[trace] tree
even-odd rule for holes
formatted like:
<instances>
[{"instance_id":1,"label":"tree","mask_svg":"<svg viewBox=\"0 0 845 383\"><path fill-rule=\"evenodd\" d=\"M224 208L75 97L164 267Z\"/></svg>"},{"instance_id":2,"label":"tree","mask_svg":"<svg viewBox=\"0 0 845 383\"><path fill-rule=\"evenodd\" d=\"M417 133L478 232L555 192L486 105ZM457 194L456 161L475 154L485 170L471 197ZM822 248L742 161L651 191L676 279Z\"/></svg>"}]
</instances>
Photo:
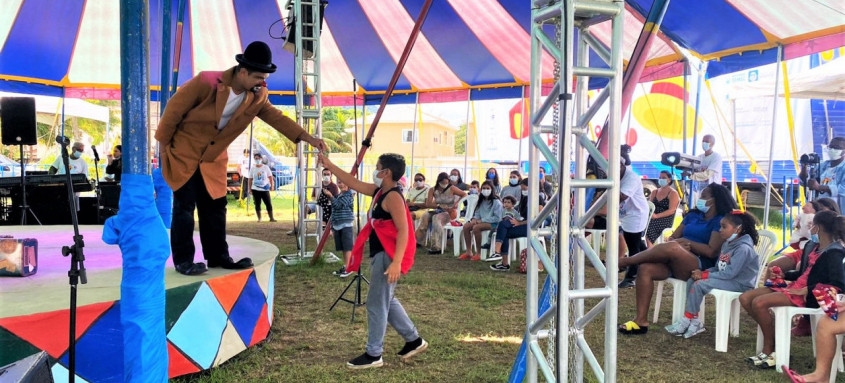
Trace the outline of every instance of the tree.
<instances>
[{"instance_id":1,"label":"tree","mask_svg":"<svg viewBox=\"0 0 845 383\"><path fill-rule=\"evenodd\" d=\"M351 117L351 111L338 107L328 107L323 109L322 134L324 140L332 153L347 153L353 151L352 136L346 130L347 124Z\"/></svg>"},{"instance_id":2,"label":"tree","mask_svg":"<svg viewBox=\"0 0 845 383\"><path fill-rule=\"evenodd\" d=\"M467 125L465 124L461 124L459 130L455 137L454 144L454 148L455 154L465 154L466 145L466 141Z\"/></svg>"}]
</instances>

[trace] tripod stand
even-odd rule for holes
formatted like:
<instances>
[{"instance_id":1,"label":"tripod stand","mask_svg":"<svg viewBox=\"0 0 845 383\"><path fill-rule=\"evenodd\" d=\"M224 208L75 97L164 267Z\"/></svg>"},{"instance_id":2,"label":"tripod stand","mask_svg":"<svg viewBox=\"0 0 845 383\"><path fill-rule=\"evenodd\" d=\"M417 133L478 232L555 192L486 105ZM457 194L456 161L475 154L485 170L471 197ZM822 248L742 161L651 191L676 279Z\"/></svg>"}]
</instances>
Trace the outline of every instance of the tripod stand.
<instances>
[{"instance_id":1,"label":"tripod stand","mask_svg":"<svg viewBox=\"0 0 845 383\"><path fill-rule=\"evenodd\" d=\"M356 274L330 308L329 310L332 311L339 301L343 301L352 304L353 308L350 323L354 322L356 308L364 305L367 303L361 301L361 284L362 280L369 286L369 281L361 273L362 264L360 265ZM347 292L354 284L356 286L354 298L351 300L344 297Z\"/></svg>"},{"instance_id":2,"label":"tripod stand","mask_svg":"<svg viewBox=\"0 0 845 383\"><path fill-rule=\"evenodd\" d=\"M26 173L26 166L24 157L23 144L19 145L20 150L21 168L21 172L20 176L21 180L21 196L22 200L20 208L21 210L21 225L26 225L27 221L27 215L31 214L38 224L41 225L41 222L35 214L27 204L26 181L25 177Z\"/></svg>"},{"instance_id":3,"label":"tripod stand","mask_svg":"<svg viewBox=\"0 0 845 383\"><path fill-rule=\"evenodd\" d=\"M69 344L68 359L69 383L75 382L75 360L77 301L77 289L78 283L87 284L87 277L84 265L84 254L83 250L84 244L83 237L79 232L79 227L76 206L76 201L70 171L69 156L67 147L70 142L68 138L64 136L60 136L55 139L61 146L61 153L65 170L69 205L72 222L74 229L73 246L62 246L62 256L70 256L71 263L68 274L69 278L70 290Z\"/></svg>"}]
</instances>

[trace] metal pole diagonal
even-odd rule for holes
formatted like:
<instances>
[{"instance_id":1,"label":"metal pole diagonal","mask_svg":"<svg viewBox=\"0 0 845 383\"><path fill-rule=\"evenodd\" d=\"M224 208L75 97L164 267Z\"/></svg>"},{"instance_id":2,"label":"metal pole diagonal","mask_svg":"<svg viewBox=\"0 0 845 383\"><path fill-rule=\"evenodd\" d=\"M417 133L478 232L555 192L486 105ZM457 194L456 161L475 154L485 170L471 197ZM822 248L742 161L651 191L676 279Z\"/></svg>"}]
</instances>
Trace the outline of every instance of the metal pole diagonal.
<instances>
[{"instance_id":1,"label":"metal pole diagonal","mask_svg":"<svg viewBox=\"0 0 845 383\"><path fill-rule=\"evenodd\" d=\"M368 130L363 144L350 173L354 176L357 176L359 166L362 162L365 154L369 146L369 142L372 138L389 99L403 70L412 50L433 1L431 0L426 0L417 19L404 49L401 55L388 86L382 98L380 105ZM328 236L331 226L327 225L317 247L314 252L311 264L315 264L319 258Z\"/></svg>"}]
</instances>

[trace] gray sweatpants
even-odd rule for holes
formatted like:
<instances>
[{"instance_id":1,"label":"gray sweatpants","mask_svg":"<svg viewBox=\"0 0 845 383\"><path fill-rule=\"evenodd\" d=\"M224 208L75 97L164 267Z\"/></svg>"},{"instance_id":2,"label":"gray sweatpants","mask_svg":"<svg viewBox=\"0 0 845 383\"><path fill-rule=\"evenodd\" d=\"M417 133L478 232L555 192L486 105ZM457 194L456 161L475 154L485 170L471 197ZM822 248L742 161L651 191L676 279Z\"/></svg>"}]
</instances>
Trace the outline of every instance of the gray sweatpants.
<instances>
[{"instance_id":1,"label":"gray sweatpants","mask_svg":"<svg viewBox=\"0 0 845 383\"><path fill-rule=\"evenodd\" d=\"M687 283L687 289L688 293L686 303L686 312L693 314L698 314L703 300L706 294L715 289L738 292L743 292L751 288L746 284L730 280L712 279L708 279L696 281L689 279Z\"/></svg>"},{"instance_id":2,"label":"gray sweatpants","mask_svg":"<svg viewBox=\"0 0 845 383\"><path fill-rule=\"evenodd\" d=\"M365 352L372 356L382 356L384 339L388 323L392 326L406 342L415 341L419 336L417 330L399 301L394 295L396 283L391 284L387 283L387 277L384 273L392 262L388 255L383 251L376 254L371 260L371 273L369 289L366 303L368 316L368 340Z\"/></svg>"}]
</instances>

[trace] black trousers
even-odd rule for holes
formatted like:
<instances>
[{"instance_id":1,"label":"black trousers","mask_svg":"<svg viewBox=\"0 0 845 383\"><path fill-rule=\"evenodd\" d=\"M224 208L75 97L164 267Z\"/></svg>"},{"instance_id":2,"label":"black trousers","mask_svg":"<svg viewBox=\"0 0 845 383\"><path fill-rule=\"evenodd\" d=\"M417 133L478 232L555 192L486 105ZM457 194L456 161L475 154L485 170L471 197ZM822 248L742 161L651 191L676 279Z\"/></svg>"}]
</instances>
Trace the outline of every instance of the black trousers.
<instances>
[{"instance_id":1,"label":"black trousers","mask_svg":"<svg viewBox=\"0 0 845 383\"><path fill-rule=\"evenodd\" d=\"M270 191L260 190L252 190L253 197L256 214L260 219L261 204L263 200L264 205L270 219L273 219L273 207L271 201Z\"/></svg>"},{"instance_id":2,"label":"black trousers","mask_svg":"<svg viewBox=\"0 0 845 383\"><path fill-rule=\"evenodd\" d=\"M633 233L621 231L626 244L628 248L628 252L629 256L633 256L637 254L642 251L646 250L647 247L644 241L642 240L643 232ZM625 278L635 279L637 272L637 266L636 265L632 266L629 266L625 276Z\"/></svg>"},{"instance_id":3,"label":"black trousers","mask_svg":"<svg viewBox=\"0 0 845 383\"><path fill-rule=\"evenodd\" d=\"M194 211L197 211L199 222L199 232L204 257L206 261L220 262L229 257L228 246L226 239L226 221L227 201L225 196L217 199L212 199L206 188L200 172L198 168L187 183L173 193L174 200L171 233L171 245L174 265L190 262L194 260L195 247L193 239L194 225Z\"/></svg>"}]
</instances>

